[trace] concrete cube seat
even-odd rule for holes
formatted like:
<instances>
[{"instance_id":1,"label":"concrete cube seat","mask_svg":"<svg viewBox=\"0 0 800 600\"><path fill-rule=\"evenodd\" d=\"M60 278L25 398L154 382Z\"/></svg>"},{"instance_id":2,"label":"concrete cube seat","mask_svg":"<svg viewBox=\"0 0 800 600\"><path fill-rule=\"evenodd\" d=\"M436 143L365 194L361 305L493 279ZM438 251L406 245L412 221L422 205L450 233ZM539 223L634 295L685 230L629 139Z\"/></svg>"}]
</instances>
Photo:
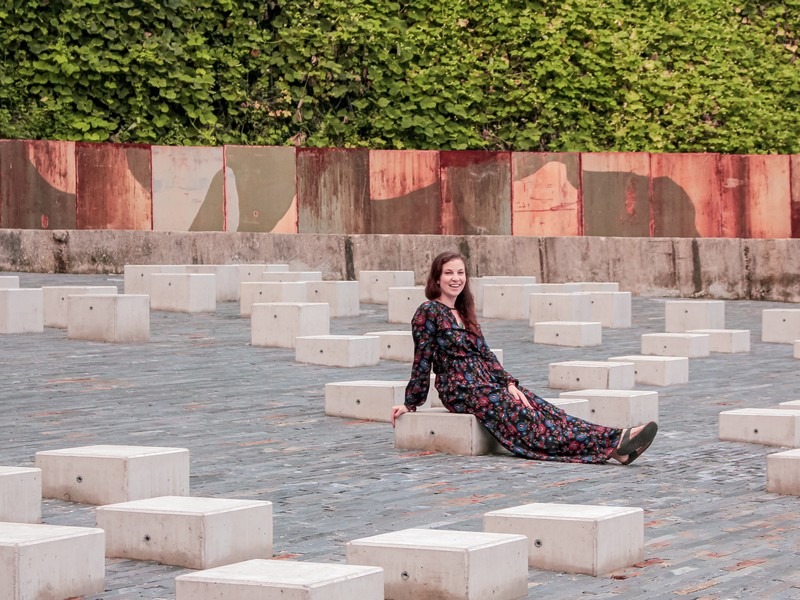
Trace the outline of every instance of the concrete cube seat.
<instances>
[{"instance_id":1,"label":"concrete cube seat","mask_svg":"<svg viewBox=\"0 0 800 600\"><path fill-rule=\"evenodd\" d=\"M585 291L588 299L588 312L587 321L600 321L603 327L610 328L630 328L632 324L632 292L606 291Z\"/></svg>"},{"instance_id":2,"label":"concrete cube seat","mask_svg":"<svg viewBox=\"0 0 800 600\"><path fill-rule=\"evenodd\" d=\"M391 422L391 410L393 406L403 404L407 382L403 381L356 381L329 383L325 385L325 415L386 422Z\"/></svg>"},{"instance_id":3,"label":"concrete cube seat","mask_svg":"<svg viewBox=\"0 0 800 600\"><path fill-rule=\"evenodd\" d=\"M377 365L380 361L380 342L379 338L372 336L340 335L318 335L314 336L300 336L295 339L295 358L296 362L348 368Z\"/></svg>"},{"instance_id":4,"label":"concrete cube seat","mask_svg":"<svg viewBox=\"0 0 800 600\"><path fill-rule=\"evenodd\" d=\"M534 503L485 513L484 518L484 531L522 534L527 537L529 567L600 576L642 561L644 557L644 514L642 508L548 503Z\"/></svg>"},{"instance_id":5,"label":"concrete cube seat","mask_svg":"<svg viewBox=\"0 0 800 600\"><path fill-rule=\"evenodd\" d=\"M408 325L411 321L416 311L422 303L427 301L424 291L424 287L393 287L388 289L388 323L402 323Z\"/></svg>"},{"instance_id":6,"label":"concrete cube seat","mask_svg":"<svg viewBox=\"0 0 800 600\"><path fill-rule=\"evenodd\" d=\"M778 408L781 409L796 410L800 410L800 400L795 400L791 401L787 401L779 403Z\"/></svg>"},{"instance_id":7,"label":"concrete cube seat","mask_svg":"<svg viewBox=\"0 0 800 600\"><path fill-rule=\"evenodd\" d=\"M796 340L793 345L794 351L793 355L795 359L796 358L800 359L800 340Z\"/></svg>"},{"instance_id":8,"label":"concrete cube seat","mask_svg":"<svg viewBox=\"0 0 800 600\"><path fill-rule=\"evenodd\" d=\"M598 346L602 344L602 326L600 322L553 321L555 322L540 322L534 323L534 343L574 347Z\"/></svg>"},{"instance_id":9,"label":"concrete cube seat","mask_svg":"<svg viewBox=\"0 0 800 600\"><path fill-rule=\"evenodd\" d=\"M581 283L573 282L565 282L561 283L541 283L540 293L568 294L577 293L583 291Z\"/></svg>"},{"instance_id":10,"label":"concrete cube seat","mask_svg":"<svg viewBox=\"0 0 800 600\"><path fill-rule=\"evenodd\" d=\"M530 303L529 298L531 294L540 291L540 285L533 283L528 284L516 283L483 283L482 313L484 317L508 320L525 320L529 318L530 310Z\"/></svg>"},{"instance_id":11,"label":"concrete cube seat","mask_svg":"<svg viewBox=\"0 0 800 600\"><path fill-rule=\"evenodd\" d=\"M698 329L685 332L691 334L704 334L709 336L709 348L711 352L728 353L745 353L750 351L750 330L717 329Z\"/></svg>"},{"instance_id":12,"label":"concrete cube seat","mask_svg":"<svg viewBox=\"0 0 800 600\"><path fill-rule=\"evenodd\" d=\"M586 420L592 420L592 416L590 410L590 405L588 400L580 398L542 398L545 400L563 410L569 415Z\"/></svg>"},{"instance_id":13,"label":"concrete cube seat","mask_svg":"<svg viewBox=\"0 0 800 600\"><path fill-rule=\"evenodd\" d=\"M401 449L433 451L457 455L475 456L506 451L483 426L474 415L450 413L446 408L431 408L408 413L397 419L394 431L395 448Z\"/></svg>"},{"instance_id":14,"label":"concrete cube seat","mask_svg":"<svg viewBox=\"0 0 800 600\"><path fill-rule=\"evenodd\" d=\"M585 292L615 293L619 291L619 282L572 282L572 284L578 287L578 291Z\"/></svg>"},{"instance_id":15,"label":"concrete cube seat","mask_svg":"<svg viewBox=\"0 0 800 600\"><path fill-rule=\"evenodd\" d=\"M389 289L397 287L413 287L415 284L415 276L414 271L390 270L365 270L359 272L358 277L360 302L376 304L388 304Z\"/></svg>"},{"instance_id":16,"label":"concrete cube seat","mask_svg":"<svg viewBox=\"0 0 800 600\"><path fill-rule=\"evenodd\" d=\"M178 496L163 496L96 507L96 524L106 532L106 557L156 561L160 563L197 569L206 569L251 559L272 557L273 537L272 504L266 501Z\"/></svg>"},{"instance_id":17,"label":"concrete cube seat","mask_svg":"<svg viewBox=\"0 0 800 600\"><path fill-rule=\"evenodd\" d=\"M349 564L383 567L385 579L385 597L394 600L415 600L438 598L452 600L509 600L528 597L527 539L523 536L512 534L424 529L407 529L349 541L346 545L346 557Z\"/></svg>"},{"instance_id":18,"label":"concrete cube seat","mask_svg":"<svg viewBox=\"0 0 800 600\"><path fill-rule=\"evenodd\" d=\"M68 296L67 338L71 339L113 343L128 343L147 342L150 338L150 299L148 295L107 294L105 295L90 295Z\"/></svg>"},{"instance_id":19,"label":"concrete cube seat","mask_svg":"<svg viewBox=\"0 0 800 600\"><path fill-rule=\"evenodd\" d=\"M357 281L314 281L305 283L306 289L306 302L322 302L330 304L330 317L358 317L360 312L359 291L359 285Z\"/></svg>"},{"instance_id":20,"label":"concrete cube seat","mask_svg":"<svg viewBox=\"0 0 800 600\"><path fill-rule=\"evenodd\" d=\"M322 272L318 271L264 271L261 276L261 281L268 282L297 282L320 281L322 280Z\"/></svg>"},{"instance_id":21,"label":"concrete cube seat","mask_svg":"<svg viewBox=\"0 0 800 600\"><path fill-rule=\"evenodd\" d=\"M68 299L70 295L115 295L119 292L116 286L46 286L42 288L43 296L43 314L44 326L49 327L66 329L68 326Z\"/></svg>"},{"instance_id":22,"label":"concrete cube seat","mask_svg":"<svg viewBox=\"0 0 800 600\"><path fill-rule=\"evenodd\" d=\"M39 468L0 466L0 522L41 523L42 488L41 472Z\"/></svg>"},{"instance_id":23,"label":"concrete cube seat","mask_svg":"<svg viewBox=\"0 0 800 600\"><path fill-rule=\"evenodd\" d=\"M793 344L796 340L800 339L800 309L766 309L762 311L762 341L765 342Z\"/></svg>"},{"instance_id":24,"label":"concrete cube seat","mask_svg":"<svg viewBox=\"0 0 800 600\"><path fill-rule=\"evenodd\" d=\"M378 337L380 341L380 359L399 361L402 362L412 362L414 358L414 343L411 331L383 331L367 332L363 335Z\"/></svg>"},{"instance_id":25,"label":"concrete cube seat","mask_svg":"<svg viewBox=\"0 0 800 600\"><path fill-rule=\"evenodd\" d=\"M482 277L470 277L470 288L474 296L476 311L479 314L483 314L483 293L485 285L511 284L520 285L536 284L538 279L534 276L486 276Z\"/></svg>"},{"instance_id":26,"label":"concrete cube seat","mask_svg":"<svg viewBox=\"0 0 800 600\"><path fill-rule=\"evenodd\" d=\"M189 450L181 448L113 445L97 445L36 452L35 465L42 470L42 497L96 505L108 504L167 495L187 495L189 491Z\"/></svg>"},{"instance_id":27,"label":"concrete cube seat","mask_svg":"<svg viewBox=\"0 0 800 600\"><path fill-rule=\"evenodd\" d=\"M692 358L707 357L710 353L710 336L706 334L686 333L654 333L641 335L641 353L645 355L672 356Z\"/></svg>"},{"instance_id":28,"label":"concrete cube seat","mask_svg":"<svg viewBox=\"0 0 800 600\"><path fill-rule=\"evenodd\" d=\"M274 303L290 302L295 303L307 303L307 282L275 282L249 281L240 283L240 317L251 317L253 304Z\"/></svg>"},{"instance_id":29,"label":"concrete cube seat","mask_svg":"<svg viewBox=\"0 0 800 600\"><path fill-rule=\"evenodd\" d=\"M275 302L277 303L256 303L251 306L251 344L254 346L295 348L295 341L297 337L308 336L329 335L330 329L329 304L323 303Z\"/></svg>"},{"instance_id":30,"label":"concrete cube seat","mask_svg":"<svg viewBox=\"0 0 800 600\"><path fill-rule=\"evenodd\" d=\"M800 449L794 449L771 454L767 456L767 474L766 491L778 494L800 496Z\"/></svg>"},{"instance_id":31,"label":"concrete cube seat","mask_svg":"<svg viewBox=\"0 0 800 600\"><path fill-rule=\"evenodd\" d=\"M695 329L725 329L725 303L721 300L666 300L665 305L665 332L672 333L681 333Z\"/></svg>"},{"instance_id":32,"label":"concrete cube seat","mask_svg":"<svg viewBox=\"0 0 800 600\"><path fill-rule=\"evenodd\" d=\"M0 276L0 289L14 289L19 288L19 282L20 284L19 276Z\"/></svg>"},{"instance_id":33,"label":"concrete cube seat","mask_svg":"<svg viewBox=\"0 0 800 600\"><path fill-rule=\"evenodd\" d=\"M38 524L0 522L0 596L5 600L60 600L103 593L105 586L104 533L102 529Z\"/></svg>"},{"instance_id":34,"label":"concrete cube seat","mask_svg":"<svg viewBox=\"0 0 800 600\"><path fill-rule=\"evenodd\" d=\"M0 292L0 334L40 333L44 331L43 309L43 292L41 288L2 288Z\"/></svg>"},{"instance_id":35,"label":"concrete cube seat","mask_svg":"<svg viewBox=\"0 0 800 600\"><path fill-rule=\"evenodd\" d=\"M616 428L628 428L643 425L651 421L658 422L659 416L658 393L654 391L630 390L588 389L560 393L560 399L585 399L588 405L589 413L587 419L595 423Z\"/></svg>"},{"instance_id":36,"label":"concrete cube seat","mask_svg":"<svg viewBox=\"0 0 800 600\"><path fill-rule=\"evenodd\" d=\"M151 291L151 276L155 273L185 273L185 265L124 265L123 280L123 285L124 293L130 295L150 295Z\"/></svg>"},{"instance_id":37,"label":"concrete cube seat","mask_svg":"<svg viewBox=\"0 0 800 600\"><path fill-rule=\"evenodd\" d=\"M634 366L631 362L575 361L564 361L549 364L548 387L555 389L576 390L591 388L606 389L632 389L635 383Z\"/></svg>"},{"instance_id":38,"label":"concrete cube seat","mask_svg":"<svg viewBox=\"0 0 800 600\"><path fill-rule=\"evenodd\" d=\"M150 309L156 311L179 312L191 313L212 312L216 311L216 299L217 293L215 276L211 274L179 273L153 273L150 278Z\"/></svg>"},{"instance_id":39,"label":"concrete cube seat","mask_svg":"<svg viewBox=\"0 0 800 600\"><path fill-rule=\"evenodd\" d=\"M245 561L182 575L175 578L176 600L217 600L224 598L272 600L384 600L384 576L382 568L353 565L277 560L252 559Z\"/></svg>"},{"instance_id":40,"label":"concrete cube seat","mask_svg":"<svg viewBox=\"0 0 800 600\"><path fill-rule=\"evenodd\" d=\"M781 446L795 448L800 447L800 410L756 408L746 408L721 412L719 416L719 434L720 440L753 443L774 446Z\"/></svg>"},{"instance_id":41,"label":"concrete cube seat","mask_svg":"<svg viewBox=\"0 0 800 600\"><path fill-rule=\"evenodd\" d=\"M635 383L644 385L665 386L686 384L689 380L689 359L685 357L642 355L627 355L625 356L611 357L607 360L614 362L626 362L634 364L634 373Z\"/></svg>"},{"instance_id":42,"label":"concrete cube seat","mask_svg":"<svg viewBox=\"0 0 800 600\"><path fill-rule=\"evenodd\" d=\"M589 321L589 297L586 293L576 292L572 293L536 293L529 295L529 325L533 328L537 322L552 322L556 321L583 322Z\"/></svg>"},{"instance_id":43,"label":"concrete cube seat","mask_svg":"<svg viewBox=\"0 0 800 600\"><path fill-rule=\"evenodd\" d=\"M185 265L185 272L193 274L211 274L215 276L216 296L216 302L234 302L239 300L240 288L240 276L239 265Z\"/></svg>"}]
</instances>

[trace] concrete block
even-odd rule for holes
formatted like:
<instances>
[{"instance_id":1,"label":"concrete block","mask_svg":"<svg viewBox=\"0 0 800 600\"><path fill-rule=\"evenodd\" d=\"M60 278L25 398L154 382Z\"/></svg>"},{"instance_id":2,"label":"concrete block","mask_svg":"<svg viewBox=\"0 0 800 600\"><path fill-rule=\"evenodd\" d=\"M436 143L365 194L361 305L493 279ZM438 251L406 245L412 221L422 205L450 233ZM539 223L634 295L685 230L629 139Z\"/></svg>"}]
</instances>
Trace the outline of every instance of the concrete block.
<instances>
[{"instance_id":1,"label":"concrete block","mask_svg":"<svg viewBox=\"0 0 800 600\"><path fill-rule=\"evenodd\" d=\"M614 293L619 291L619 282L572 282L572 285L577 286L579 292L591 292Z\"/></svg>"},{"instance_id":2,"label":"concrete block","mask_svg":"<svg viewBox=\"0 0 800 600\"><path fill-rule=\"evenodd\" d=\"M239 301L240 297L240 272L239 265L186 265L184 270L188 273L197 274L211 274L215 276L216 292L216 302L232 302Z\"/></svg>"},{"instance_id":3,"label":"concrete block","mask_svg":"<svg viewBox=\"0 0 800 600\"><path fill-rule=\"evenodd\" d=\"M522 535L463 531L420 529L407 529L350 541L346 545L346 557L349 564L377 566L384 569L385 581L385 597L394 600L445 599L452 600L508 600L528 597L527 539Z\"/></svg>"},{"instance_id":4,"label":"concrete block","mask_svg":"<svg viewBox=\"0 0 800 600\"><path fill-rule=\"evenodd\" d=\"M400 381L354 381L329 383L325 385L325 415L384 422L391 422L391 410L393 406L403 404L405 399L405 390L408 382Z\"/></svg>"},{"instance_id":5,"label":"concrete block","mask_svg":"<svg viewBox=\"0 0 800 600\"><path fill-rule=\"evenodd\" d=\"M307 282L259 282L244 282L240 284L240 317L251 317L253 304L284 302L307 303Z\"/></svg>"},{"instance_id":6,"label":"concrete block","mask_svg":"<svg viewBox=\"0 0 800 600\"><path fill-rule=\"evenodd\" d=\"M643 425L651 421L659 422L658 392L653 391L629 390L588 389L560 393L560 399L584 399L588 402L589 415L585 418L592 422L616 428L628 428Z\"/></svg>"},{"instance_id":7,"label":"concrete block","mask_svg":"<svg viewBox=\"0 0 800 600\"><path fill-rule=\"evenodd\" d=\"M665 331L669 333L680 333L695 329L725 329L725 303L721 300L666 300L665 305Z\"/></svg>"},{"instance_id":8,"label":"concrete block","mask_svg":"<svg viewBox=\"0 0 800 600\"><path fill-rule=\"evenodd\" d=\"M582 292L582 284L570 282L564 283L541 283L540 293L571 293Z\"/></svg>"},{"instance_id":9,"label":"concrete block","mask_svg":"<svg viewBox=\"0 0 800 600\"><path fill-rule=\"evenodd\" d=\"M41 288L6 288L0 290L0 334L39 333L43 332L44 327L43 314L43 293Z\"/></svg>"},{"instance_id":10,"label":"concrete block","mask_svg":"<svg viewBox=\"0 0 800 600\"><path fill-rule=\"evenodd\" d=\"M43 296L43 318L45 327L50 327L66 329L68 326L68 297L71 295L84 295L88 294L97 295L116 295L118 291L117 286L46 286L42 288Z\"/></svg>"},{"instance_id":11,"label":"concrete block","mask_svg":"<svg viewBox=\"0 0 800 600\"><path fill-rule=\"evenodd\" d=\"M5 600L60 600L103 593L105 585L104 532L97 528L60 526L38 524L0 522L0 596Z\"/></svg>"},{"instance_id":12,"label":"concrete block","mask_svg":"<svg viewBox=\"0 0 800 600\"><path fill-rule=\"evenodd\" d=\"M707 357L710 353L710 336L706 334L686 333L654 333L641 335L641 353L645 355L672 356L692 358Z\"/></svg>"},{"instance_id":13,"label":"concrete block","mask_svg":"<svg viewBox=\"0 0 800 600\"><path fill-rule=\"evenodd\" d=\"M534 324L534 343L574 347L596 346L602 344L602 326L600 322L553 321L554 322L538 322Z\"/></svg>"},{"instance_id":14,"label":"concrete block","mask_svg":"<svg viewBox=\"0 0 800 600\"><path fill-rule=\"evenodd\" d=\"M450 413L446 408L431 408L402 415L396 422L394 433L395 447L401 449L435 451L449 454L475 456L499 452L503 449L496 440L480 423L474 415Z\"/></svg>"},{"instance_id":15,"label":"concrete block","mask_svg":"<svg viewBox=\"0 0 800 600\"><path fill-rule=\"evenodd\" d=\"M380 361L380 339L373 336L336 335L318 335L316 336L300 336L295 339L295 361L302 363L351 368L377 365Z\"/></svg>"},{"instance_id":16,"label":"concrete block","mask_svg":"<svg viewBox=\"0 0 800 600\"><path fill-rule=\"evenodd\" d=\"M277 271L274 272L266 271L262 273L261 281L270 282L293 282L322 281L322 273L318 271L289 271L285 272Z\"/></svg>"},{"instance_id":17,"label":"concrete block","mask_svg":"<svg viewBox=\"0 0 800 600\"><path fill-rule=\"evenodd\" d=\"M35 465L42 470L42 497L96 505L101 505L168 495L189 495L189 450L181 448L112 445L97 445L36 452Z\"/></svg>"},{"instance_id":18,"label":"concrete block","mask_svg":"<svg viewBox=\"0 0 800 600\"><path fill-rule=\"evenodd\" d=\"M754 443L773 446L780 446L796 448L800 446L800 410L756 408L748 408L721 412L719 416L719 436L721 440Z\"/></svg>"},{"instance_id":19,"label":"concrete block","mask_svg":"<svg viewBox=\"0 0 800 600\"><path fill-rule=\"evenodd\" d=\"M584 293L537 293L529 296L529 323L532 328L538 322L552 322L556 321L583 322L589 321L589 296Z\"/></svg>"},{"instance_id":20,"label":"concrete block","mask_svg":"<svg viewBox=\"0 0 800 600\"><path fill-rule=\"evenodd\" d=\"M218 600L222 598L235 600L384 600L384 576L382 568L351 565L280 560L254 559L202 571L181 575L175 578L176 600Z\"/></svg>"},{"instance_id":21,"label":"concrete block","mask_svg":"<svg viewBox=\"0 0 800 600\"><path fill-rule=\"evenodd\" d=\"M0 466L0 522L41 523L41 511L42 493L41 470L37 468L31 468Z\"/></svg>"},{"instance_id":22,"label":"concrete block","mask_svg":"<svg viewBox=\"0 0 800 600\"><path fill-rule=\"evenodd\" d=\"M762 342L768 342L793 344L796 340L800 339L800 309L766 309L762 311Z\"/></svg>"},{"instance_id":23,"label":"concrete block","mask_svg":"<svg viewBox=\"0 0 800 600\"><path fill-rule=\"evenodd\" d=\"M612 328L630 328L632 324L632 296L630 292L596 291L586 292L588 299L588 321L601 321L603 327Z\"/></svg>"},{"instance_id":24,"label":"concrete block","mask_svg":"<svg viewBox=\"0 0 800 600\"><path fill-rule=\"evenodd\" d=\"M555 389L578 390L590 388L605 389L631 389L635 386L634 365L628 362L578 361L563 361L549 364L548 387Z\"/></svg>"},{"instance_id":25,"label":"concrete block","mask_svg":"<svg viewBox=\"0 0 800 600\"><path fill-rule=\"evenodd\" d=\"M417 410L425 410L433 408L445 408L435 387L435 375L431 373L428 394L425 403Z\"/></svg>"},{"instance_id":26,"label":"concrete block","mask_svg":"<svg viewBox=\"0 0 800 600\"><path fill-rule=\"evenodd\" d=\"M745 353L750 351L750 330L712 329L700 329L687 331L690 334L704 334L709 336L709 347L711 352L730 353Z\"/></svg>"},{"instance_id":27,"label":"concrete block","mask_svg":"<svg viewBox=\"0 0 800 600\"><path fill-rule=\"evenodd\" d=\"M181 273L185 272L185 265L124 265L124 293L131 295L150 295L151 289L151 275L154 273Z\"/></svg>"},{"instance_id":28,"label":"concrete block","mask_svg":"<svg viewBox=\"0 0 800 600\"><path fill-rule=\"evenodd\" d=\"M545 398L543 399L560 408L570 415L579 418L586 420L591 420L590 406L588 400L579 398Z\"/></svg>"},{"instance_id":29,"label":"concrete block","mask_svg":"<svg viewBox=\"0 0 800 600\"><path fill-rule=\"evenodd\" d=\"M237 265L239 273L239 284L247 282L260 282L264 273L269 270L268 265L261 263L256 263L254 264L241 264ZM288 267L284 270L289 271Z\"/></svg>"},{"instance_id":30,"label":"concrete block","mask_svg":"<svg viewBox=\"0 0 800 600\"><path fill-rule=\"evenodd\" d=\"M289 264L283 263L271 263L263 265L263 272L286 272L291 270Z\"/></svg>"},{"instance_id":31,"label":"concrete block","mask_svg":"<svg viewBox=\"0 0 800 600\"><path fill-rule=\"evenodd\" d=\"M19 288L19 276L0 276L0 289L14 289Z\"/></svg>"},{"instance_id":32,"label":"concrete block","mask_svg":"<svg viewBox=\"0 0 800 600\"><path fill-rule=\"evenodd\" d=\"M635 383L644 385L665 386L685 384L689 382L689 359L685 357L629 355L609 358L609 361L633 363Z\"/></svg>"},{"instance_id":33,"label":"concrete block","mask_svg":"<svg viewBox=\"0 0 800 600\"><path fill-rule=\"evenodd\" d=\"M796 340L794 343L794 358L796 358L800 359L800 340Z\"/></svg>"},{"instance_id":34,"label":"concrete block","mask_svg":"<svg viewBox=\"0 0 800 600\"><path fill-rule=\"evenodd\" d=\"M800 400L795 400L791 401L787 401L779 403L778 408L782 409L795 410L800 410Z\"/></svg>"},{"instance_id":35,"label":"concrete block","mask_svg":"<svg viewBox=\"0 0 800 600\"><path fill-rule=\"evenodd\" d=\"M400 287L413 287L415 284L415 275L413 271L360 271L358 277L360 302L378 304L388 304L389 296L389 288Z\"/></svg>"},{"instance_id":36,"label":"concrete block","mask_svg":"<svg viewBox=\"0 0 800 600\"><path fill-rule=\"evenodd\" d=\"M74 339L115 343L126 343L147 342L150 338L150 298L146 295L115 294L117 295L90 295L68 296L68 313L67 338Z\"/></svg>"},{"instance_id":37,"label":"concrete block","mask_svg":"<svg viewBox=\"0 0 800 600\"><path fill-rule=\"evenodd\" d=\"M530 312L530 306L529 297L540 290L540 284L483 284L483 296L482 313L484 317L511 320L523 320L528 319Z\"/></svg>"},{"instance_id":38,"label":"concrete block","mask_svg":"<svg viewBox=\"0 0 800 600\"><path fill-rule=\"evenodd\" d=\"M295 348L295 339L302 336L323 335L328 335L330 331L329 305L325 303L297 303L284 302L280 303L256 303L251 306L251 345L256 346Z\"/></svg>"},{"instance_id":39,"label":"concrete block","mask_svg":"<svg viewBox=\"0 0 800 600\"><path fill-rule=\"evenodd\" d=\"M779 494L800 496L800 449L794 449L767 455L767 476L766 491Z\"/></svg>"},{"instance_id":40,"label":"concrete block","mask_svg":"<svg viewBox=\"0 0 800 600\"><path fill-rule=\"evenodd\" d=\"M644 514L642 508L548 503L535 503L489 512L484 515L484 531L521 534L527 537L528 563L531 568L601 576L640 562L644 559Z\"/></svg>"},{"instance_id":41,"label":"concrete block","mask_svg":"<svg viewBox=\"0 0 800 600\"><path fill-rule=\"evenodd\" d=\"M205 569L257 558L272 558L273 542L272 504L266 501L178 496L163 496L96 507L97 525L106 531L106 557L154 561L164 564L199 569Z\"/></svg>"},{"instance_id":42,"label":"concrete block","mask_svg":"<svg viewBox=\"0 0 800 600\"><path fill-rule=\"evenodd\" d=\"M317 281L315 282L306 282L307 302L322 302L330 304L330 314L331 318L340 317L358 317L360 312L359 295L359 285L357 281Z\"/></svg>"},{"instance_id":43,"label":"concrete block","mask_svg":"<svg viewBox=\"0 0 800 600\"><path fill-rule=\"evenodd\" d=\"M368 332L363 335L369 336L378 337L380 346L380 359L399 361L402 362L413 362L414 356L414 344L411 331L378 331L374 332Z\"/></svg>"},{"instance_id":44,"label":"concrete block","mask_svg":"<svg viewBox=\"0 0 800 600\"><path fill-rule=\"evenodd\" d=\"M388 323L398 323L409 324L420 305L427 301L424 292L424 287L393 287L388 289Z\"/></svg>"},{"instance_id":45,"label":"concrete block","mask_svg":"<svg viewBox=\"0 0 800 600\"><path fill-rule=\"evenodd\" d=\"M211 312L216 311L216 298L217 292L214 274L173 273L153 273L150 278L150 310L160 311L194 313Z\"/></svg>"}]
</instances>

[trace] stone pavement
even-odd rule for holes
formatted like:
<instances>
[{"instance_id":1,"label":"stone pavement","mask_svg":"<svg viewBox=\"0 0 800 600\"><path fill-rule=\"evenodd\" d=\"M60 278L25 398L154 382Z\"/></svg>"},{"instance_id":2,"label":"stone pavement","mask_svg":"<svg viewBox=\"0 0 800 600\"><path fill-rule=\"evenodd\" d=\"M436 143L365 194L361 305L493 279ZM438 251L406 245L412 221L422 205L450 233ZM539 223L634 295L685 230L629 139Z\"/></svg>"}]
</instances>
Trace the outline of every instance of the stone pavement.
<instances>
[{"instance_id":1,"label":"stone pavement","mask_svg":"<svg viewBox=\"0 0 800 600\"><path fill-rule=\"evenodd\" d=\"M660 434L649 451L631 467L578 465L529 461L508 456L461 457L394 450L391 425L326 417L323 411L325 382L365 379L408 379L409 364L383 361L379 366L345 369L297 364L292 350L250 347L249 320L238 317L238 304L220 304L215 314L194 315L152 312L150 344L116 345L67 340L64 330L48 329L42 334L0 335L0 466L32 466L36 451L94 444L178 446L191 449L191 495L266 500L273 502L276 558L343 563L346 540L412 527L480 530L483 512L533 502L551 502L637 506L645 510L645 561L604 578L529 570L529 598L800 598L800 498L765 493L766 455L781 449L718 440L718 413L726 409L773 406L782 401L800 399L800 361L792 357L792 345L760 343L761 310L786 304L730 300L726 304L726 327L752 330L752 352L690 360L690 384L656 389L660 396ZM639 352L640 334L664 331L664 299L636 297L633 304L633 329L604 330L602 347L566 348L532 344L532 330L521 321L482 320L489 346L503 349L505 368L545 398L559 394L546 388L548 363L563 360L597 360ZM107 559L106 592L92 599L174 599L174 577L188 570L147 562ZM362 305L359 318L332 319L331 333L355 333L400 327L388 324L386 306ZM45 499L42 519L49 524L94 526L94 507ZM20 274L22 287L75 284L122 284L121 276Z\"/></svg>"}]
</instances>

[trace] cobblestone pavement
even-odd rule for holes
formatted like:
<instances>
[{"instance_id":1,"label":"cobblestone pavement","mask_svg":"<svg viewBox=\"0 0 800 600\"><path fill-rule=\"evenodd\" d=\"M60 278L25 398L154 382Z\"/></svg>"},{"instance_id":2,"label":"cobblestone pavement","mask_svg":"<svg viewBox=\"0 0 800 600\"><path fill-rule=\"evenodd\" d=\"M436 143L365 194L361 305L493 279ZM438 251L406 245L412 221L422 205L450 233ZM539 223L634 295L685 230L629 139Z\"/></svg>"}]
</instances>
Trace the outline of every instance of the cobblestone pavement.
<instances>
[{"instance_id":1,"label":"cobblestone pavement","mask_svg":"<svg viewBox=\"0 0 800 600\"><path fill-rule=\"evenodd\" d=\"M690 384L656 389L660 395L660 434L651 449L633 466L544 463L503 456L462 457L394 450L391 425L342 419L324 416L324 385L328 382L367 379L407 380L411 366L383 360L379 366L347 369L297 364L292 350L251 348L249 321L238 316L238 304L220 304L215 314L194 315L152 312L150 344L116 345L67 340L64 330L46 329L43 334L0 335L0 465L31 466L37 451L95 444L179 446L191 449L191 495L266 500L273 502L275 556L308 561L343 562L345 541L409 527L480 530L483 512L533 502L549 502L635 506L645 510L645 561L607 576L597 577L529 570L529 598L800 598L800 498L765 492L766 455L779 449L758 445L718 441L718 413L726 409L770 406L800 397L800 362L792 357L792 345L760 343L761 310L785 305L745 301L726 302L726 326L752 330L752 352L734 355L718 354L690 361ZM547 388L547 364L561 360L598 359L639 352L641 333L664 331L664 299L633 298L634 328L603 331L603 345L592 349L533 345L531 328L519 321L482 320L490 346L503 349L505 367L543 397L559 394ZM106 591L93 599L174 599L174 577L188 570L148 562L107 559ZM331 334L399 329L387 323L386 306L362 305L360 317L332 319ZM49 524L94 526L94 507L45 499L42 519ZM120 276L20 274L22 286L122 283Z\"/></svg>"}]
</instances>

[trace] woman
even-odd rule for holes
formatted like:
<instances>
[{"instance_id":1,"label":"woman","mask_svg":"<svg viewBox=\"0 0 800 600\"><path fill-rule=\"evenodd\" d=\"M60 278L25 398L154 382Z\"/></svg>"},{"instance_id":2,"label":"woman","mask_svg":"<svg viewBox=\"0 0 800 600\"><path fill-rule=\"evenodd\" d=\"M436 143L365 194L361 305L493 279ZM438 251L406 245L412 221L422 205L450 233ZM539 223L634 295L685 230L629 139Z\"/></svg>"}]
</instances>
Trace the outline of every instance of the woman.
<instances>
[{"instance_id":1,"label":"woman","mask_svg":"<svg viewBox=\"0 0 800 600\"><path fill-rule=\"evenodd\" d=\"M631 464L650 446L658 429L655 422L629 430L600 426L569 415L525 388L519 386L519 382L505 371L487 345L478 323L463 255L455 252L444 252L433 260L425 291L428 300L419 307L412 320L412 331L415 344L415 354L410 381L406 389L405 403L392 408L392 424L399 417L423 404L427 398L431 367L436 375L436 388L445 407L452 412L473 414L502 445L515 455L531 459L588 463L605 463L610 457L624 464Z\"/></svg>"}]
</instances>

